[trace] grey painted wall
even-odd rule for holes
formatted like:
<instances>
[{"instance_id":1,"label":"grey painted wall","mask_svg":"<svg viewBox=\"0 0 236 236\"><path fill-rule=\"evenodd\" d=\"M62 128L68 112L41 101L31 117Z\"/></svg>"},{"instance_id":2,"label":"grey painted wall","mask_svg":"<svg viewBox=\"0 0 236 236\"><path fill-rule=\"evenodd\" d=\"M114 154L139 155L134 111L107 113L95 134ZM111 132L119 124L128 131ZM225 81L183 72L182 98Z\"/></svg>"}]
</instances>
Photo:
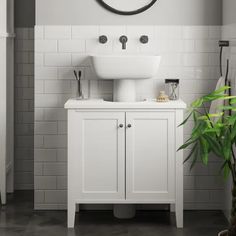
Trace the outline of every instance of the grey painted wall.
<instances>
[{"instance_id":1,"label":"grey painted wall","mask_svg":"<svg viewBox=\"0 0 236 236\"><path fill-rule=\"evenodd\" d=\"M223 23L224 25L229 24L235 24L236 22L236 13L235 15L236 7L236 0L223 0Z\"/></svg>"},{"instance_id":2,"label":"grey painted wall","mask_svg":"<svg viewBox=\"0 0 236 236\"><path fill-rule=\"evenodd\" d=\"M15 27L33 27L35 24L35 0L15 0Z\"/></svg>"},{"instance_id":3,"label":"grey painted wall","mask_svg":"<svg viewBox=\"0 0 236 236\"><path fill-rule=\"evenodd\" d=\"M111 13L99 6L96 0L36 0L36 25L63 25L67 24L71 25L102 24L139 24L180 25L182 24L187 25L220 25L222 22L222 0L158 0L156 4L149 10L139 15L131 16L121 16Z\"/></svg>"}]
</instances>

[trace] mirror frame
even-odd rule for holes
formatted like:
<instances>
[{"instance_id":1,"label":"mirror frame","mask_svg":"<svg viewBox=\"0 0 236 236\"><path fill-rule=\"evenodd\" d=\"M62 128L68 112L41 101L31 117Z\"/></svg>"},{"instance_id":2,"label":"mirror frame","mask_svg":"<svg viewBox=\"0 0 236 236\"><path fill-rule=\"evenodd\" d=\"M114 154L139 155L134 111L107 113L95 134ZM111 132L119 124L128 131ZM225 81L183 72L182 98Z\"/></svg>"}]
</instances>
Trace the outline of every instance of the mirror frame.
<instances>
[{"instance_id":1,"label":"mirror frame","mask_svg":"<svg viewBox=\"0 0 236 236\"><path fill-rule=\"evenodd\" d=\"M121 11L114 8L105 3L103 0L97 0L98 3L106 9L114 13L121 15L133 15L141 13L147 10L153 6L156 2L158 0L152 0L150 3L143 7L133 11Z\"/></svg>"}]
</instances>

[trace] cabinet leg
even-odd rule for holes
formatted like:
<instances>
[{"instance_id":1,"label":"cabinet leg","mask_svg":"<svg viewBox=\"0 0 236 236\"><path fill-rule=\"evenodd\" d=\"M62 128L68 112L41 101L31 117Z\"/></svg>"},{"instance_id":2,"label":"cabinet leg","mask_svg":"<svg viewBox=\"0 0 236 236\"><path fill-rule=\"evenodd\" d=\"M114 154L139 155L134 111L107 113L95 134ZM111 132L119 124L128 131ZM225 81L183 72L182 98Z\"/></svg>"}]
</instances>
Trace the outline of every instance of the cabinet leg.
<instances>
[{"instance_id":1,"label":"cabinet leg","mask_svg":"<svg viewBox=\"0 0 236 236\"><path fill-rule=\"evenodd\" d=\"M1 191L1 202L4 206L6 203L6 192L5 191Z\"/></svg>"},{"instance_id":2,"label":"cabinet leg","mask_svg":"<svg viewBox=\"0 0 236 236\"><path fill-rule=\"evenodd\" d=\"M182 207L177 204L176 205L176 209L175 207L176 215L176 222L177 228L183 228L183 207Z\"/></svg>"},{"instance_id":3,"label":"cabinet leg","mask_svg":"<svg viewBox=\"0 0 236 236\"><path fill-rule=\"evenodd\" d=\"M8 172L7 185L6 189L7 187L7 192L9 193L13 193L14 191L14 170L12 166L11 169L9 173Z\"/></svg>"},{"instance_id":4,"label":"cabinet leg","mask_svg":"<svg viewBox=\"0 0 236 236\"><path fill-rule=\"evenodd\" d=\"M184 209L183 194L184 191L183 186L183 175L184 177L183 170L183 149L182 151L176 152L176 194L175 202L176 208L175 206L176 216L176 222L177 228L183 228L183 207ZM176 131L176 149L177 151L178 147L182 145L183 141L183 127L179 128ZM176 124L178 125L183 119L183 111L178 110L177 112L176 110Z\"/></svg>"},{"instance_id":5,"label":"cabinet leg","mask_svg":"<svg viewBox=\"0 0 236 236\"><path fill-rule=\"evenodd\" d=\"M76 204L74 203L68 203L68 209L67 214L68 220L67 218L68 222L68 228L74 228L75 220L76 208Z\"/></svg>"},{"instance_id":6,"label":"cabinet leg","mask_svg":"<svg viewBox=\"0 0 236 236\"><path fill-rule=\"evenodd\" d=\"M170 212L173 213L175 212L175 204L170 204Z\"/></svg>"},{"instance_id":7,"label":"cabinet leg","mask_svg":"<svg viewBox=\"0 0 236 236\"><path fill-rule=\"evenodd\" d=\"M79 213L80 209L80 208L79 204L76 204L76 212Z\"/></svg>"},{"instance_id":8,"label":"cabinet leg","mask_svg":"<svg viewBox=\"0 0 236 236\"><path fill-rule=\"evenodd\" d=\"M4 178L0 179L0 187L1 199L0 204L1 202L4 206L6 203L6 180L7 179Z\"/></svg>"}]
</instances>

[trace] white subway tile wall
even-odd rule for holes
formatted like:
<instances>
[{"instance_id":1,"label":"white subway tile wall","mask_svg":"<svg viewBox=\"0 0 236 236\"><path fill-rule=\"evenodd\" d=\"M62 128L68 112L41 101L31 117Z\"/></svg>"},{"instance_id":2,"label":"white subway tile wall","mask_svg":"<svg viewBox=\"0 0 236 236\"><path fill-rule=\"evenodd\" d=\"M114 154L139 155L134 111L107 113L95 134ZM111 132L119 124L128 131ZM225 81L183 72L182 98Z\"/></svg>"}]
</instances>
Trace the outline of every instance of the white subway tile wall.
<instances>
[{"instance_id":1,"label":"white subway tile wall","mask_svg":"<svg viewBox=\"0 0 236 236\"><path fill-rule=\"evenodd\" d=\"M26 189L33 189L34 185L34 157L33 153L34 147L33 140L34 142L34 28L16 28L15 51L15 189L19 190ZM38 169L39 172L39 166Z\"/></svg>"},{"instance_id":2,"label":"white subway tile wall","mask_svg":"<svg viewBox=\"0 0 236 236\"><path fill-rule=\"evenodd\" d=\"M106 81L96 80L96 76L90 66L89 55L96 53L110 54L114 53L131 54L146 53L160 54L162 58L161 65L157 76L151 80L139 81L136 84L138 100L156 97L164 85L164 78L181 78L180 88L181 98L189 104L194 99L213 90L219 77L219 51L217 43L221 36L221 26L111 26L36 26L35 31L35 152L35 209L64 209L66 205L66 181L67 161L66 146L67 142L66 113L63 106L67 99L75 96L76 85L73 75L74 68L83 72L85 97L112 99L112 81ZM221 209L223 184L219 175L219 160L212 157L208 167L204 167L201 163L197 163L192 172L189 171L190 163L186 163L184 180L185 186L184 192L186 209ZM122 51L118 37L125 33L129 38L126 51ZM150 43L146 45L139 44L139 37L146 33L150 39ZM103 45L98 43L98 37L102 34L108 35L108 43ZM185 127L185 139L189 137L191 131L192 123ZM186 156L190 150L185 150Z\"/></svg>"}]
</instances>

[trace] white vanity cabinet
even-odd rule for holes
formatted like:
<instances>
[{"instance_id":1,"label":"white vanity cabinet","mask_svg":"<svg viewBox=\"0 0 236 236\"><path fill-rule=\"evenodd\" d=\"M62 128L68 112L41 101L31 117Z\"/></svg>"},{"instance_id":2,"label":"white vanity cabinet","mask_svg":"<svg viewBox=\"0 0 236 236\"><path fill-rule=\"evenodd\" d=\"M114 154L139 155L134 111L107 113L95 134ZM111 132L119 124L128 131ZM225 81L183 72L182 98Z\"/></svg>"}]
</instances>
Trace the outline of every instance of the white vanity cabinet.
<instances>
[{"instance_id":1,"label":"white vanity cabinet","mask_svg":"<svg viewBox=\"0 0 236 236\"><path fill-rule=\"evenodd\" d=\"M68 111L68 227L74 227L76 204L82 204L86 203L97 204L154 204L152 203L169 204L175 206L177 227L183 227L183 151L175 152L183 142L183 128L176 128L183 121L183 111L186 106L182 101L163 103L148 102L132 103L97 102L69 100L64 106Z\"/></svg>"}]
</instances>

